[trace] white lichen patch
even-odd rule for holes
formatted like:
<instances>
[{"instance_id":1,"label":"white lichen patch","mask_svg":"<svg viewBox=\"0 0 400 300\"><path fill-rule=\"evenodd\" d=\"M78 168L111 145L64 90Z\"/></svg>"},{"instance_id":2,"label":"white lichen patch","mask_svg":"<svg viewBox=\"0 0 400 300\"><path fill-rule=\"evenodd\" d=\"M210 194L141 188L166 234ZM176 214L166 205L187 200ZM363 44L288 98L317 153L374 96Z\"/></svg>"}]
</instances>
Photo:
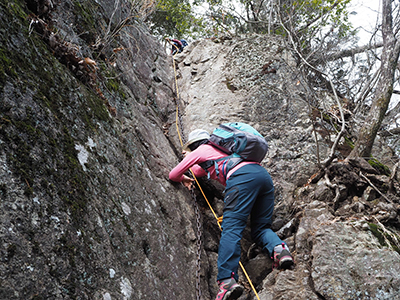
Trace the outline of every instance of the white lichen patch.
<instances>
[{"instance_id":1,"label":"white lichen patch","mask_svg":"<svg viewBox=\"0 0 400 300\"><path fill-rule=\"evenodd\" d=\"M131 210L129 206L124 202L121 203L122 209L126 215L127 215L131 214Z\"/></svg>"},{"instance_id":2,"label":"white lichen patch","mask_svg":"<svg viewBox=\"0 0 400 300\"><path fill-rule=\"evenodd\" d=\"M40 204L39 198L37 197L35 197L32 199L34 203L39 204Z\"/></svg>"},{"instance_id":3,"label":"white lichen patch","mask_svg":"<svg viewBox=\"0 0 400 300\"><path fill-rule=\"evenodd\" d=\"M29 266L28 264L27 269L32 272L33 270L34 272L34 267L30 265Z\"/></svg>"},{"instance_id":4,"label":"white lichen patch","mask_svg":"<svg viewBox=\"0 0 400 300\"><path fill-rule=\"evenodd\" d=\"M97 223L99 227L103 227L103 223L101 218L99 217L101 216L97 216Z\"/></svg>"},{"instance_id":5,"label":"white lichen patch","mask_svg":"<svg viewBox=\"0 0 400 300\"><path fill-rule=\"evenodd\" d=\"M112 299L110 294L108 292L104 294L103 295L103 300L111 300Z\"/></svg>"},{"instance_id":6,"label":"white lichen patch","mask_svg":"<svg viewBox=\"0 0 400 300\"><path fill-rule=\"evenodd\" d=\"M88 142L85 144L92 149L92 148L96 147L96 143L90 138L88 138Z\"/></svg>"},{"instance_id":7,"label":"white lichen patch","mask_svg":"<svg viewBox=\"0 0 400 300\"><path fill-rule=\"evenodd\" d=\"M152 208L148 202L146 201L144 201L144 205L145 207L144 209L145 213L150 214L152 214Z\"/></svg>"},{"instance_id":8,"label":"white lichen patch","mask_svg":"<svg viewBox=\"0 0 400 300\"><path fill-rule=\"evenodd\" d=\"M114 269L110 268L109 270L110 278L114 278L115 274L116 274L116 271Z\"/></svg>"},{"instance_id":9,"label":"white lichen patch","mask_svg":"<svg viewBox=\"0 0 400 300\"><path fill-rule=\"evenodd\" d=\"M150 170L147 168L145 168L146 171L151 181L152 180L153 182L153 178L152 178Z\"/></svg>"},{"instance_id":10,"label":"white lichen patch","mask_svg":"<svg viewBox=\"0 0 400 300\"><path fill-rule=\"evenodd\" d=\"M120 284L121 292L123 296L123 299L126 300L130 299L131 296L133 291L132 288L130 281L126 278L122 277L121 280Z\"/></svg>"},{"instance_id":11,"label":"white lichen patch","mask_svg":"<svg viewBox=\"0 0 400 300\"><path fill-rule=\"evenodd\" d=\"M53 220L57 223L61 222L60 221L60 219L56 216L52 216L49 218Z\"/></svg>"},{"instance_id":12,"label":"white lichen patch","mask_svg":"<svg viewBox=\"0 0 400 300\"><path fill-rule=\"evenodd\" d=\"M84 165L88 162L88 158L89 154L85 147L79 144L77 144L76 143L75 148L78 152L78 159L80 163L81 164L84 171L86 171L86 166Z\"/></svg>"},{"instance_id":13,"label":"white lichen patch","mask_svg":"<svg viewBox=\"0 0 400 300\"><path fill-rule=\"evenodd\" d=\"M38 224L40 220L39 216L37 212L33 212L32 214L31 221L32 225L34 226L38 225Z\"/></svg>"}]
</instances>

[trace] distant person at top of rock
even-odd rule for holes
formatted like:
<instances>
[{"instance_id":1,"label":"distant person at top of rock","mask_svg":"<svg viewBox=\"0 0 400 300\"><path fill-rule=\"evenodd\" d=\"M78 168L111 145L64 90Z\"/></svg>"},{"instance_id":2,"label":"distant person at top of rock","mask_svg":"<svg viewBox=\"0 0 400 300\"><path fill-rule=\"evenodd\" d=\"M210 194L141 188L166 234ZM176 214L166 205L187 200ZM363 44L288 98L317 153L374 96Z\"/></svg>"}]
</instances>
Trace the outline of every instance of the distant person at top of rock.
<instances>
[{"instance_id":1,"label":"distant person at top of rock","mask_svg":"<svg viewBox=\"0 0 400 300\"><path fill-rule=\"evenodd\" d=\"M170 42L172 46L171 53L171 55L175 55L177 53L181 53L183 50L188 44L186 40L182 39L181 40L177 39L171 39L167 38L166 40Z\"/></svg>"}]
</instances>

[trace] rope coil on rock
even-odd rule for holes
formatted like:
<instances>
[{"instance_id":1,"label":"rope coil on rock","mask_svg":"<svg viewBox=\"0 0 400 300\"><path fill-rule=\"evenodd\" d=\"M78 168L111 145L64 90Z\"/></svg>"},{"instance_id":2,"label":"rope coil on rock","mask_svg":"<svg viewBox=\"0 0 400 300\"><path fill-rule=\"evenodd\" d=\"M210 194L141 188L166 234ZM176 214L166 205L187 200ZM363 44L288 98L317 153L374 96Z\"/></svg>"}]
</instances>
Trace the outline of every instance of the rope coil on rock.
<instances>
[{"instance_id":1,"label":"rope coil on rock","mask_svg":"<svg viewBox=\"0 0 400 300\"><path fill-rule=\"evenodd\" d=\"M197 224L198 235L197 246L198 246L197 253L197 268L196 272L197 280L196 285L197 299L199 300L201 296L200 283L200 276L201 242L201 225L200 221L201 219L199 210L195 194L193 189L191 193L194 200L195 211ZM176 127L181 146L183 146L185 139L182 128L183 128L181 116L179 103L180 97L178 87L175 60L174 58L176 54L172 56L175 81L176 95L177 95L176 102ZM221 224L224 216L218 217L212 207L192 170L189 169L200 191L207 203L216 220L219 227L222 232ZM256 290L251 280L242 263L239 260L239 264L243 272L258 300L260 299ZM167 41L171 44L169 40Z\"/></svg>"}]
</instances>

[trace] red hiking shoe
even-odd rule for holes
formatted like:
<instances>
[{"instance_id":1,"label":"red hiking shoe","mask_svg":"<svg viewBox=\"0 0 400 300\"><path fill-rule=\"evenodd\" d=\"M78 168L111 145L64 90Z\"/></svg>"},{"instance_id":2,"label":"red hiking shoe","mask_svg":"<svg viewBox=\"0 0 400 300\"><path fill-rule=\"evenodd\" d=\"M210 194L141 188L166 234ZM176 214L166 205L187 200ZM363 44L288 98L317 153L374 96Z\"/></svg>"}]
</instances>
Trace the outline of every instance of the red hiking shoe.
<instances>
[{"instance_id":1,"label":"red hiking shoe","mask_svg":"<svg viewBox=\"0 0 400 300\"><path fill-rule=\"evenodd\" d=\"M226 279L221 282L218 282L219 286L219 291L217 295L216 300L233 300L239 298L242 294L244 289L243 286L239 285L233 277L232 278Z\"/></svg>"},{"instance_id":2,"label":"red hiking shoe","mask_svg":"<svg viewBox=\"0 0 400 300\"><path fill-rule=\"evenodd\" d=\"M285 244L283 242L282 244L282 251L280 252L274 252L274 253L273 257L270 258L274 260L273 269L279 268L277 269L289 269L294 263L293 257L292 256L289 251L285 248Z\"/></svg>"}]
</instances>

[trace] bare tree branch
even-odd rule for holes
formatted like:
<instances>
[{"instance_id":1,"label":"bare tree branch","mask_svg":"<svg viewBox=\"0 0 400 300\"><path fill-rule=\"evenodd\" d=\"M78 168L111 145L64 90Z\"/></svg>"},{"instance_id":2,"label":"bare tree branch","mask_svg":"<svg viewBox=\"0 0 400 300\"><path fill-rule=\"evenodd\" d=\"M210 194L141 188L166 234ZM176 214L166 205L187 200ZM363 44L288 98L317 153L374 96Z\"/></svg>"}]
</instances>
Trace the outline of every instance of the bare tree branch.
<instances>
[{"instance_id":1,"label":"bare tree branch","mask_svg":"<svg viewBox=\"0 0 400 300\"><path fill-rule=\"evenodd\" d=\"M386 114L393 91L393 86L400 53L400 40L396 38L393 30L392 15L392 0L382 0L382 36L384 45L382 51L380 71L381 72L372 104L365 122L361 129L360 128L358 139L349 157L370 157L372 149L376 136Z\"/></svg>"},{"instance_id":2,"label":"bare tree branch","mask_svg":"<svg viewBox=\"0 0 400 300\"><path fill-rule=\"evenodd\" d=\"M339 52L332 53L327 55L326 59L330 61L336 60L342 58L348 57L352 57L357 54L367 52L365 51L376 49L383 47L383 42L382 42L374 44L370 44L358 47L351 49L346 49Z\"/></svg>"},{"instance_id":3,"label":"bare tree branch","mask_svg":"<svg viewBox=\"0 0 400 300\"><path fill-rule=\"evenodd\" d=\"M393 129L382 131L378 134L381 136L383 136L388 137L386 136L400 135L400 128L395 128Z\"/></svg>"},{"instance_id":4,"label":"bare tree branch","mask_svg":"<svg viewBox=\"0 0 400 300\"><path fill-rule=\"evenodd\" d=\"M364 86L360 93L359 92L359 97L353 102L356 103L357 103L355 110L354 108L354 113L358 112L362 104L368 95L369 94L376 84L378 79L379 79L380 70L379 68Z\"/></svg>"},{"instance_id":5,"label":"bare tree branch","mask_svg":"<svg viewBox=\"0 0 400 300\"><path fill-rule=\"evenodd\" d=\"M380 191L361 171L360 170L359 175L362 177L369 183L371 187L381 195L384 199L393 204L393 202Z\"/></svg>"},{"instance_id":6,"label":"bare tree branch","mask_svg":"<svg viewBox=\"0 0 400 300\"><path fill-rule=\"evenodd\" d=\"M346 124L343 111L342 105L336 92L336 90L334 86L332 81L328 75L320 71L310 64L297 49L291 34L286 28L284 24L281 21L281 26L284 28L287 33L292 44L294 49L304 63L315 71L325 76L328 80L331 85L340 113L341 117L341 124L342 122L341 130L336 137L335 141L334 142L329 155L327 159L322 163L324 167L327 167L333 160L335 156L335 152L341 137L342 137L345 131L345 126Z\"/></svg>"}]
</instances>

